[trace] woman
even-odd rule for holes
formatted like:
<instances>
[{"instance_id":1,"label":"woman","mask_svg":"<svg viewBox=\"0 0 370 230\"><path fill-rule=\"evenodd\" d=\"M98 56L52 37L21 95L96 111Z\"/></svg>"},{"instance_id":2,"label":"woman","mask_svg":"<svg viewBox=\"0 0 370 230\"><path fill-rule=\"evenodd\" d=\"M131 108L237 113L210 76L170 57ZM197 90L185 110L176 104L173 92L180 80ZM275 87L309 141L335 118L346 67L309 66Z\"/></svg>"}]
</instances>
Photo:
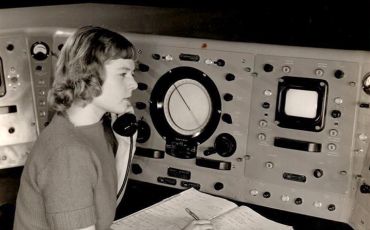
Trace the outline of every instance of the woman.
<instances>
[{"instance_id":1,"label":"woman","mask_svg":"<svg viewBox=\"0 0 370 230\"><path fill-rule=\"evenodd\" d=\"M135 69L136 51L132 43L119 34L103 28L90 26L80 28L71 36L67 40L61 52L57 63L54 83L48 95L49 106L57 112L51 122L43 131L36 142L24 168L18 195L14 227L15 230L40 229L95 229L102 230L109 229L114 219L117 197L117 176L115 160L111 144L107 139L112 136L110 127L104 127L103 119L107 113L120 114L133 111L129 99L132 93L137 87L133 74ZM123 152L126 163L128 156L129 141L125 138L116 136L119 145L117 153ZM188 225L186 229L210 229L203 226L211 226L209 221L194 221Z\"/></svg>"}]
</instances>

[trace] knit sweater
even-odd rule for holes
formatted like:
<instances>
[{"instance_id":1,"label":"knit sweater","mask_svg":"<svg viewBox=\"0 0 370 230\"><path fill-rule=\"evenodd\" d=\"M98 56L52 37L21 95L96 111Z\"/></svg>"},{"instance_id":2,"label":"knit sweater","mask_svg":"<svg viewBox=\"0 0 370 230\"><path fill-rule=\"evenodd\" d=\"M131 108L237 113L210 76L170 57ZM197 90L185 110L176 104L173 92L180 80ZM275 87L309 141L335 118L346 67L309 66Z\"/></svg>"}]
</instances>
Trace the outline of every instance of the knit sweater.
<instances>
[{"instance_id":1,"label":"knit sweater","mask_svg":"<svg viewBox=\"0 0 370 230\"><path fill-rule=\"evenodd\" d=\"M88 126L76 127L61 115L55 115L52 121L41 134L35 144L27 160L22 174L21 183L17 199L15 217L14 230L26 230L61 229L66 230L82 228L95 225L97 230L105 230L109 228L114 218L116 203L117 179L114 157L112 150L105 138L102 122Z\"/></svg>"}]
</instances>

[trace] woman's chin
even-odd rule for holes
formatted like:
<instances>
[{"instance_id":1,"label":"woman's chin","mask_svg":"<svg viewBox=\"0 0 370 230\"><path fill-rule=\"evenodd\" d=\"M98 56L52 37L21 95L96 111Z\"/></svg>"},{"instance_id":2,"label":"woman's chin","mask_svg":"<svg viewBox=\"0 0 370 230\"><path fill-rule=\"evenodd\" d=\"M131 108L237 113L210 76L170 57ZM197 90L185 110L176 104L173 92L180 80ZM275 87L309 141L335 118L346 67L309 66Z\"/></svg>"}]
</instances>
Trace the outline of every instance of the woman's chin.
<instances>
[{"instance_id":1,"label":"woman's chin","mask_svg":"<svg viewBox=\"0 0 370 230\"><path fill-rule=\"evenodd\" d=\"M111 112L118 114L122 114L124 113L131 112L132 114L133 110L133 109L130 102L129 101L125 101L122 103L120 103L120 105L114 108L112 108Z\"/></svg>"}]
</instances>

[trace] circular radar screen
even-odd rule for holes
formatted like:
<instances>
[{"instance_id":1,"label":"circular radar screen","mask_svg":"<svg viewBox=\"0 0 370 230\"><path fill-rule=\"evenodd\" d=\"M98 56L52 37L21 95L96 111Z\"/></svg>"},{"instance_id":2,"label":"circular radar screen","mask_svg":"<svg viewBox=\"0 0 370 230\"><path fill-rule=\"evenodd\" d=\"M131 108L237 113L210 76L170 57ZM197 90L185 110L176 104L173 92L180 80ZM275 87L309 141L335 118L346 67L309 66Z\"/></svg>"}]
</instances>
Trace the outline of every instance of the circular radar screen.
<instances>
[{"instance_id":1,"label":"circular radar screen","mask_svg":"<svg viewBox=\"0 0 370 230\"><path fill-rule=\"evenodd\" d=\"M216 129L220 119L221 107L221 100L217 88L213 82L206 74L199 70L191 67L179 67L169 71L158 80L152 92L150 110L153 123L159 133L165 138L191 140L200 143L204 141L210 137Z\"/></svg>"},{"instance_id":2,"label":"circular radar screen","mask_svg":"<svg viewBox=\"0 0 370 230\"><path fill-rule=\"evenodd\" d=\"M170 87L165 95L164 102L167 106L164 107L165 116L171 127L180 134L185 135L196 135L204 129L210 119L212 104L210 97L205 87L197 81L185 78L176 82L172 85Z\"/></svg>"}]
</instances>

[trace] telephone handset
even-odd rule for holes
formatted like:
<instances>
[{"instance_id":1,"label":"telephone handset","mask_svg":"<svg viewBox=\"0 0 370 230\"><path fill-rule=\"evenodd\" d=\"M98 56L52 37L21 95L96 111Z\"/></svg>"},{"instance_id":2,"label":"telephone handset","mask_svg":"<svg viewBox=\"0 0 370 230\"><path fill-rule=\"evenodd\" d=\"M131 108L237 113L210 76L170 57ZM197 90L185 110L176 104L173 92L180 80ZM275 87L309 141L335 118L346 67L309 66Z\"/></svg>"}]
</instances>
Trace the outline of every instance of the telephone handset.
<instances>
[{"instance_id":1,"label":"telephone handset","mask_svg":"<svg viewBox=\"0 0 370 230\"><path fill-rule=\"evenodd\" d=\"M123 191L128 179L129 171L130 171L133 152L133 136L138 129L138 123L134 114L130 113L125 113L119 117L115 120L111 128L115 131L114 132L121 136L130 137L130 145L128 162L126 170L125 175L122 181L118 181L118 186L120 186L120 188L117 195L117 200L119 201L122 199L123 195Z\"/></svg>"},{"instance_id":2,"label":"telephone handset","mask_svg":"<svg viewBox=\"0 0 370 230\"><path fill-rule=\"evenodd\" d=\"M135 115L131 113L125 113L117 118L114 122L112 127L114 131L115 132L120 135L122 136L129 137L134 135L138 128L138 124Z\"/></svg>"}]
</instances>

